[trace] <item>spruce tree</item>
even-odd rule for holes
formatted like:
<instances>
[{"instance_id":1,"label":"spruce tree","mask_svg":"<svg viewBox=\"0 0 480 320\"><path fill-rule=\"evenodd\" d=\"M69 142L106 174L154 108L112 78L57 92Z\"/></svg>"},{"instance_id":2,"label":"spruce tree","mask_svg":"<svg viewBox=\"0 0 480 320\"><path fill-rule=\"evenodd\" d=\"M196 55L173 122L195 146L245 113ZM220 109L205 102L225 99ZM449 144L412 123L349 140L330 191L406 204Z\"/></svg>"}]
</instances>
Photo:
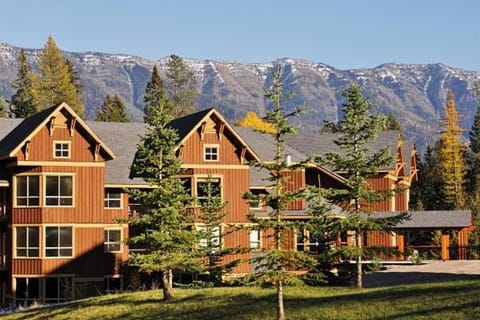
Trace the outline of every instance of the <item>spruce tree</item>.
<instances>
[{"instance_id":1,"label":"spruce tree","mask_svg":"<svg viewBox=\"0 0 480 320\"><path fill-rule=\"evenodd\" d=\"M16 90L10 101L10 111L11 115L15 118L25 118L30 116L36 113L37 111L34 104L33 95L32 76L33 74L30 66L27 60L27 58L23 49L21 49L17 61L18 66L17 75L17 79L14 81L13 86Z\"/></svg>"},{"instance_id":2,"label":"spruce tree","mask_svg":"<svg viewBox=\"0 0 480 320\"><path fill-rule=\"evenodd\" d=\"M367 143L375 139L378 133L384 127L385 118L377 114L370 114L371 104L368 99L363 98L360 89L356 84L343 90L342 94L344 101L342 106L343 118L337 122L325 122L325 131L336 134L335 143L342 152L330 152L316 159L320 164L329 166L335 171L342 172L351 188L342 190L332 189L324 191L324 197L333 203L343 204L344 210L348 213L346 218L341 220L341 229L355 232L355 246L347 249L345 254L355 257L357 266L356 279L356 285L359 289L363 286L362 271L362 258L369 250L363 246L362 235L368 231L380 231L387 230L392 226L406 218L403 214L389 218L380 218L373 216L371 208L372 204L386 199L392 196L391 190L373 190L369 188L368 178L377 174L378 169L392 163L393 159L389 152L388 147L376 151L368 150Z\"/></svg>"},{"instance_id":3,"label":"spruce tree","mask_svg":"<svg viewBox=\"0 0 480 320\"><path fill-rule=\"evenodd\" d=\"M462 208L466 205L465 192L465 179L466 173L465 154L466 148L464 144L461 140L462 130L458 125L460 118L459 114L456 109L453 92L449 90L447 98L447 102L445 108L445 117L443 120L444 129L438 142L438 159L439 173L442 181L442 185L444 196L443 201L444 205L443 209L455 209Z\"/></svg>"},{"instance_id":4,"label":"spruce tree","mask_svg":"<svg viewBox=\"0 0 480 320\"><path fill-rule=\"evenodd\" d=\"M4 101L2 97L0 97L0 118L3 118L7 117L8 113L7 112L7 108Z\"/></svg>"},{"instance_id":5,"label":"spruce tree","mask_svg":"<svg viewBox=\"0 0 480 320\"><path fill-rule=\"evenodd\" d=\"M35 108L39 111L65 101L79 116L83 117L84 112L84 108L79 95L78 88L75 83L75 75L71 73L73 69L69 70L69 67L64 60L62 52L55 42L53 37L49 36L47 42L38 55L37 63L40 74L33 77L33 93Z\"/></svg>"},{"instance_id":6,"label":"spruce tree","mask_svg":"<svg viewBox=\"0 0 480 320\"><path fill-rule=\"evenodd\" d=\"M192 252L195 238L194 232L190 226L193 222L193 217L184 205L190 201L178 175L182 172L180 159L176 155L176 146L178 139L178 134L168 123L173 119L169 112L168 100L163 98L155 100L146 93L145 101L153 101L147 103L146 108L150 112L146 119L147 129L139 144L132 168L135 176L141 177L153 187L151 190L136 189L131 191L132 198L149 211L129 220L130 224L140 231L128 239L128 243L141 246L146 252L131 253L130 263L138 267L140 271L159 272L161 275L164 300L172 299L170 276L172 271L186 271L199 265Z\"/></svg>"},{"instance_id":7,"label":"spruce tree","mask_svg":"<svg viewBox=\"0 0 480 320\"><path fill-rule=\"evenodd\" d=\"M220 187L210 175L205 182L200 185L199 194L202 198L196 199L200 212L196 218L197 226L197 237L199 245L196 253L201 259L204 271L207 273L208 280L216 284L222 283L222 276L236 266L240 262L238 259L230 261L225 261L228 256L246 251L246 248L226 246L224 240L233 233L237 231L235 227L226 225L224 219L229 213L224 209L227 203L222 200Z\"/></svg>"},{"instance_id":8,"label":"spruce tree","mask_svg":"<svg viewBox=\"0 0 480 320\"><path fill-rule=\"evenodd\" d=\"M164 84L158 72L156 65L153 68L151 78L146 86L144 97L144 104L145 102L144 111L144 121L148 122L155 112L157 106L162 105L166 108L165 112L172 114L171 107L170 103L166 103L167 98L165 93Z\"/></svg>"},{"instance_id":9,"label":"spruce tree","mask_svg":"<svg viewBox=\"0 0 480 320\"><path fill-rule=\"evenodd\" d=\"M287 233L293 233L302 227L299 222L290 221L285 218L285 212L292 201L304 199L306 194L306 190L287 191L285 187L289 182L288 172L296 170L303 170L306 166L306 162L290 165L285 156L285 140L288 135L296 134L296 127L288 124L288 118L300 112L301 108L287 114L282 100L289 95L284 95L281 68L277 67L272 74L272 84L265 92L265 97L274 104L272 110L267 113L265 119L275 127L275 131L269 134L274 138L275 146L275 153L273 162L264 162L257 165L260 169L270 173L269 187L273 192L266 194L254 195L250 193L245 194L245 198L251 201L259 201L267 204L272 209L268 214L268 219L263 219L253 215L249 217L259 231L266 237L270 247L266 249L265 255L254 258L253 263L257 265L255 272L256 281L270 283L275 286L277 293L277 319L285 319L283 296L283 286L298 281L297 276L290 271L315 265L314 258L303 252L299 252L287 245Z\"/></svg>"},{"instance_id":10,"label":"spruce tree","mask_svg":"<svg viewBox=\"0 0 480 320\"><path fill-rule=\"evenodd\" d=\"M198 96L196 89L195 91L196 80L194 75L182 58L176 55L171 55L168 60L166 66L166 85L168 93L168 97L172 105L174 117L179 117L190 114L198 110L198 108L196 100Z\"/></svg>"},{"instance_id":11,"label":"spruce tree","mask_svg":"<svg viewBox=\"0 0 480 320\"><path fill-rule=\"evenodd\" d=\"M479 87L475 87L475 92L478 102L477 108L469 135L469 146L467 156L467 170L468 181L467 190L470 196L474 198L480 189L480 91Z\"/></svg>"},{"instance_id":12,"label":"spruce tree","mask_svg":"<svg viewBox=\"0 0 480 320\"><path fill-rule=\"evenodd\" d=\"M125 111L125 107L120 97L117 95L114 96L113 99L107 94L101 109L97 112L95 121L119 122L129 122L128 116Z\"/></svg>"}]
</instances>

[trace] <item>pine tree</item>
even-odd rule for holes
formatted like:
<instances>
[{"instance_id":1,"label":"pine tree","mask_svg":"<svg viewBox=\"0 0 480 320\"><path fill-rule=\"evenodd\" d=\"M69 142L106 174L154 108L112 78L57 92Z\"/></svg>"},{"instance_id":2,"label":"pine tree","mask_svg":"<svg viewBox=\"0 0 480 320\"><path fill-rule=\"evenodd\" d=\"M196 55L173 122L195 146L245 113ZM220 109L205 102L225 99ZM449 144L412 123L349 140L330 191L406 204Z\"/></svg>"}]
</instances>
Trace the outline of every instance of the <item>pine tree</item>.
<instances>
[{"instance_id":1,"label":"pine tree","mask_svg":"<svg viewBox=\"0 0 480 320\"><path fill-rule=\"evenodd\" d=\"M32 115L36 113L37 111L34 105L33 95L32 78L32 73L30 65L28 63L27 58L23 49L21 49L17 60L18 68L17 75L17 79L14 81L13 86L16 90L15 94L11 97L10 106L10 112L14 118L25 118Z\"/></svg>"},{"instance_id":2,"label":"pine tree","mask_svg":"<svg viewBox=\"0 0 480 320\"><path fill-rule=\"evenodd\" d=\"M276 287L277 295L277 319L285 319L283 296L283 285L298 281L296 275L288 271L314 265L314 259L310 256L303 252L298 252L286 245L287 232L293 232L303 227L297 222L285 220L285 211L291 201L302 199L306 196L306 190L292 191L287 191L285 185L289 183L288 171L301 170L306 167L306 163L301 163L294 165L290 165L285 158L285 136L295 134L296 128L288 123L288 118L298 113L301 109L287 114L281 100L287 96L283 92L283 84L280 66L272 72L273 81L271 87L265 91L265 97L273 103L273 109L267 113L265 118L267 122L272 123L276 130L270 134L275 140L275 154L273 162L266 162L258 164L259 168L271 173L269 180L272 192L268 194L262 194L255 196L249 192L244 196L251 201L258 201L268 204L272 209L268 215L269 219L263 219L251 214L250 219L256 226L268 239L271 244L264 255L254 259L254 263L258 265L255 275L257 281L271 283Z\"/></svg>"},{"instance_id":3,"label":"pine tree","mask_svg":"<svg viewBox=\"0 0 480 320\"><path fill-rule=\"evenodd\" d=\"M53 37L49 36L46 44L38 54L37 64L41 74L33 76L33 94L35 106L37 110L42 110L62 102L66 102L77 114L83 117L84 109L80 98L77 85L75 83L75 75L71 73L73 69L69 70L69 67L64 60L63 55L60 49L56 44Z\"/></svg>"},{"instance_id":4,"label":"pine tree","mask_svg":"<svg viewBox=\"0 0 480 320\"><path fill-rule=\"evenodd\" d=\"M177 131L169 126L171 119L167 99L154 100L146 94L146 100L155 102L147 103L146 108L150 111L146 121L148 127L140 142L132 168L135 176L141 177L153 187L151 190L136 189L131 191L132 196L135 200L150 211L130 220L131 225L141 231L129 238L128 243L141 246L146 249L144 253L132 253L130 263L138 267L140 271L150 272L155 271L161 274L164 299L169 301L172 297L170 275L173 270L188 270L198 265L197 261L193 256L192 250L194 243L194 231L189 227L193 222L193 217L184 205L190 200L178 176L182 171L180 161L175 152L178 139Z\"/></svg>"},{"instance_id":5,"label":"pine tree","mask_svg":"<svg viewBox=\"0 0 480 320\"><path fill-rule=\"evenodd\" d=\"M198 96L196 89L195 91L196 80L194 75L182 58L176 55L171 55L168 60L166 67L167 67L166 74L168 97L172 105L174 117L180 117L195 112L198 108L196 100Z\"/></svg>"},{"instance_id":6,"label":"pine tree","mask_svg":"<svg viewBox=\"0 0 480 320\"><path fill-rule=\"evenodd\" d=\"M238 121L237 121L236 125L240 126L241 127L249 127L254 129L260 132L267 133L274 133L275 129L273 125L258 117L258 115L254 112L247 112L247 113L244 118Z\"/></svg>"},{"instance_id":7,"label":"pine tree","mask_svg":"<svg viewBox=\"0 0 480 320\"><path fill-rule=\"evenodd\" d=\"M356 258L357 271L356 276L356 285L359 289L363 286L362 271L362 257L368 252L362 242L362 235L368 231L379 231L386 230L406 217L402 214L390 218L380 219L371 214L371 205L376 202L382 201L392 196L391 190L370 190L368 183L368 177L375 175L380 167L390 164L393 160L392 156L389 154L388 147L373 152L367 148L367 143L373 140L381 130L385 122L384 118L377 114L370 114L371 105L368 99L363 98L360 89L357 85L353 85L342 92L344 100L342 108L343 119L336 123L330 122L325 122L325 131L334 133L338 136L334 142L343 153L330 152L317 159L319 163L330 167L335 171L342 172L351 188L343 190L333 189L324 192L324 197L334 203L342 203L349 215L341 221L341 229L355 232L355 246L348 248L346 253Z\"/></svg>"},{"instance_id":8,"label":"pine tree","mask_svg":"<svg viewBox=\"0 0 480 320\"><path fill-rule=\"evenodd\" d=\"M203 266L208 276L208 280L214 283L222 283L222 277L224 273L229 271L240 262L239 259L227 262L225 260L229 255L246 252L246 249L239 247L229 247L225 245L223 240L238 230L233 226L225 226L224 219L228 213L224 210L227 203L222 200L220 187L210 175L205 182L201 184L199 192L202 199L196 199L199 205L200 213L197 217L197 237L199 244L196 254L200 257L203 262Z\"/></svg>"},{"instance_id":9,"label":"pine tree","mask_svg":"<svg viewBox=\"0 0 480 320\"><path fill-rule=\"evenodd\" d=\"M128 116L125 111L125 107L120 97L117 95L114 96L113 99L107 94L101 109L97 113L95 121L119 122L129 122Z\"/></svg>"},{"instance_id":10,"label":"pine tree","mask_svg":"<svg viewBox=\"0 0 480 320\"><path fill-rule=\"evenodd\" d=\"M162 111L172 114L171 107L170 103L167 103L167 99L164 87L164 84L159 74L156 66L154 66L152 71L151 80L147 83L144 96L144 104L145 102L144 111L144 121L147 122L152 118L157 110L158 106L163 106L161 107L166 109Z\"/></svg>"},{"instance_id":11,"label":"pine tree","mask_svg":"<svg viewBox=\"0 0 480 320\"><path fill-rule=\"evenodd\" d=\"M7 115L7 108L3 99L3 98L0 97L0 118L4 118L7 117L8 113Z\"/></svg>"},{"instance_id":12,"label":"pine tree","mask_svg":"<svg viewBox=\"0 0 480 320\"><path fill-rule=\"evenodd\" d=\"M475 197L480 190L480 88L475 86L475 94L478 101L478 105L471 129L469 133L469 146L467 156L467 174L468 178L467 191L471 197Z\"/></svg>"},{"instance_id":13,"label":"pine tree","mask_svg":"<svg viewBox=\"0 0 480 320\"><path fill-rule=\"evenodd\" d=\"M449 89L445 111L445 117L443 120L444 129L438 142L438 159L439 173L442 180L444 198L442 199L444 204L444 209L450 209L461 208L465 206L465 183L466 168L465 159L465 145L461 140L462 130L459 126L459 114L456 109L453 92Z\"/></svg>"}]
</instances>

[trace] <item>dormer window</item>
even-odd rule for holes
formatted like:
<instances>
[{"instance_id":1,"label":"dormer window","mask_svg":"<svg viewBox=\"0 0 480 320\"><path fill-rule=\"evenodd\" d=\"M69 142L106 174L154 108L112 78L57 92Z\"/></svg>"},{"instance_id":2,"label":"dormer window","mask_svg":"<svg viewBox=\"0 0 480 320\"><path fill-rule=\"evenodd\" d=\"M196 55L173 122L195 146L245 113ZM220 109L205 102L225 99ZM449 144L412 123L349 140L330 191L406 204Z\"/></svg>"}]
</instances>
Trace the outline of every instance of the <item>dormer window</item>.
<instances>
[{"instance_id":1,"label":"dormer window","mask_svg":"<svg viewBox=\"0 0 480 320\"><path fill-rule=\"evenodd\" d=\"M204 148L204 160L207 161L218 161L219 159L219 146L217 145L205 145Z\"/></svg>"},{"instance_id":2,"label":"dormer window","mask_svg":"<svg viewBox=\"0 0 480 320\"><path fill-rule=\"evenodd\" d=\"M55 141L54 144L54 158L70 158L70 142L68 141Z\"/></svg>"}]
</instances>

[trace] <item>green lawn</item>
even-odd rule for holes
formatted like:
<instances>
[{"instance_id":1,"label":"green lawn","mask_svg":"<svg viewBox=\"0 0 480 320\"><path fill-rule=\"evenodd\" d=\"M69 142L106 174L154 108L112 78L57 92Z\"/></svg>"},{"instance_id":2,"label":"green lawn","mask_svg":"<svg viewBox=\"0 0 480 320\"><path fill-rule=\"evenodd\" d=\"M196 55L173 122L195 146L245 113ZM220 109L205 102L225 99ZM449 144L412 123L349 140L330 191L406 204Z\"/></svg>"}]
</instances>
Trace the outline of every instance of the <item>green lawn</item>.
<instances>
[{"instance_id":1,"label":"green lawn","mask_svg":"<svg viewBox=\"0 0 480 320\"><path fill-rule=\"evenodd\" d=\"M288 287L285 291L286 311L287 319L443 319L480 319L480 280L477 281L461 281L359 290L350 288L314 287ZM275 319L275 291L271 289L264 289L253 287L237 287L233 288L174 289L175 300L167 303L161 301L161 291L148 291L101 296L83 300L59 307L33 309L3 316L2 319L172 319L263 319Z\"/></svg>"}]
</instances>

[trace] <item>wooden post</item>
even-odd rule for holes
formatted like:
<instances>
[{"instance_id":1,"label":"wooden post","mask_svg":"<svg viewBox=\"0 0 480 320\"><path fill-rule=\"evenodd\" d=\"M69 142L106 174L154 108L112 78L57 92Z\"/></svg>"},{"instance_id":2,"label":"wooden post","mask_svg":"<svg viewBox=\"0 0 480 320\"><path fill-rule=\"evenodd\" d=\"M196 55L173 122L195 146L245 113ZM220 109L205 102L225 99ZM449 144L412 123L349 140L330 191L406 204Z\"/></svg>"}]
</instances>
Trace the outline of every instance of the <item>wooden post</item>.
<instances>
[{"instance_id":1,"label":"wooden post","mask_svg":"<svg viewBox=\"0 0 480 320\"><path fill-rule=\"evenodd\" d=\"M401 259L399 260L404 260L404 256L403 254L405 250L404 235L402 234L397 233L396 235L396 239L398 250L401 254L399 258Z\"/></svg>"},{"instance_id":2,"label":"wooden post","mask_svg":"<svg viewBox=\"0 0 480 320\"><path fill-rule=\"evenodd\" d=\"M443 231L442 230L441 241L441 257L443 261L449 260L449 234Z\"/></svg>"},{"instance_id":3,"label":"wooden post","mask_svg":"<svg viewBox=\"0 0 480 320\"><path fill-rule=\"evenodd\" d=\"M458 232L458 251L459 249L458 255L458 259L461 260L467 260L468 258L467 250L468 244L468 238L469 230L466 228L464 228Z\"/></svg>"}]
</instances>

